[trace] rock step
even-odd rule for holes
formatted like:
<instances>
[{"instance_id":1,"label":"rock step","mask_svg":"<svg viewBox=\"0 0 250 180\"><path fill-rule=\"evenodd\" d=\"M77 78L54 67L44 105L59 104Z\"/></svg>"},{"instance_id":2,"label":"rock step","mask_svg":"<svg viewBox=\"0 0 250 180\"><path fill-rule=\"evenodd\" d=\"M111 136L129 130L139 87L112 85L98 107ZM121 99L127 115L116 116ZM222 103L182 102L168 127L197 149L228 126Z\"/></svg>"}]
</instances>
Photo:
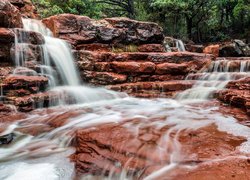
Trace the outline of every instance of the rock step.
<instances>
[{"instance_id":1,"label":"rock step","mask_svg":"<svg viewBox=\"0 0 250 180\"><path fill-rule=\"evenodd\" d=\"M216 93L217 98L222 101L229 104L243 109L246 110L248 115L250 116L250 77L249 77L238 80L229 82L226 86L227 89L222 90Z\"/></svg>"},{"instance_id":2,"label":"rock step","mask_svg":"<svg viewBox=\"0 0 250 180\"><path fill-rule=\"evenodd\" d=\"M207 81L209 80L224 81L230 78L233 79L237 79L244 78L249 76L249 73L245 72L214 72L210 73L201 73L189 74L187 77L187 79L192 80Z\"/></svg>"},{"instance_id":3,"label":"rock step","mask_svg":"<svg viewBox=\"0 0 250 180\"><path fill-rule=\"evenodd\" d=\"M250 60L250 57L218 57L214 60L217 61L221 60L232 61L246 61Z\"/></svg>"},{"instance_id":4,"label":"rock step","mask_svg":"<svg viewBox=\"0 0 250 180\"><path fill-rule=\"evenodd\" d=\"M105 86L109 89L121 92L125 92L132 95L140 97L157 97L156 95L158 94L158 98L160 96L164 96L171 97L177 92L185 90L191 88L195 82L193 81L168 81L166 82L146 82L128 83L124 83L124 84Z\"/></svg>"},{"instance_id":5,"label":"rock step","mask_svg":"<svg viewBox=\"0 0 250 180\"><path fill-rule=\"evenodd\" d=\"M157 63L167 62L170 63L175 63L179 64L184 62L197 61L208 61L214 59L211 55L199 53L183 52L168 52L162 53L158 52L125 52L121 53L103 52L98 52L79 50L81 51L73 51L78 61L103 62L109 62L118 61L122 62L133 61L147 61Z\"/></svg>"},{"instance_id":6,"label":"rock step","mask_svg":"<svg viewBox=\"0 0 250 180\"><path fill-rule=\"evenodd\" d=\"M216 93L216 97L223 102L240 108L245 109L248 115L250 116L250 92L249 90L245 90L229 89L225 89L227 90L222 90Z\"/></svg>"}]
</instances>

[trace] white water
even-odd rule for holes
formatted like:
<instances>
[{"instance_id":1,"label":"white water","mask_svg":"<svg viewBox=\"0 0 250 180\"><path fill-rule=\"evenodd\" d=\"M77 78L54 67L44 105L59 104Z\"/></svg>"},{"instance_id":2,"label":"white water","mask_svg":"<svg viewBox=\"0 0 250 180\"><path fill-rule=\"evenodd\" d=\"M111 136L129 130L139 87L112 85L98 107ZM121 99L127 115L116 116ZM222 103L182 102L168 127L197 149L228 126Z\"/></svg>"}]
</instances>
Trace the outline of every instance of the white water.
<instances>
[{"instance_id":1,"label":"white water","mask_svg":"<svg viewBox=\"0 0 250 180\"><path fill-rule=\"evenodd\" d=\"M170 162L160 169L148 175L145 179L156 179L167 172L179 166L188 154L183 153L178 137L182 132L187 131L196 130L209 125L216 124L221 131L225 131L231 134L244 136L248 141L238 148L244 153L248 152L250 139L249 128L245 126L238 124L235 119L217 112L218 107L206 107L200 106L190 100L186 103L168 99L161 99L149 100L132 98L122 93L118 93L100 88L92 88L84 86L79 86L79 77L73 61L69 46L63 41L51 37L50 31L43 26L40 22L32 20L24 20L24 26L26 30L30 30L38 32L44 35L45 40L45 44L40 46L43 53L41 71L42 75L49 76L51 81L50 92L54 92L60 96L60 106L54 108L37 110L27 115L27 117L9 126L1 135L7 134L12 132L17 135L11 144L0 147L0 179L15 180L13 179L36 180L44 179L49 180L69 180L74 178L74 165L69 162L68 155L73 154L72 150L69 146L72 139L72 133L79 129L97 126L101 124L112 123L116 124L131 119L138 119L139 123L127 123L123 125L132 132L136 139L140 128L151 126L156 130L160 130L167 126L171 127L161 136L158 146L151 151L160 158L164 159L166 152L170 157ZM28 135L20 133L20 129L40 126L54 118L58 121L62 121L61 116L69 114L74 112L79 114L77 116L69 117L64 125L36 136ZM207 79L206 83L214 83L213 80L217 81L213 87L215 89L223 88L225 81L223 80L231 79L231 74L225 75L224 70L220 70L220 62L215 62L202 78ZM22 53L17 52L16 57L16 64L19 68L15 72L16 74L20 73L20 66L25 66L26 59ZM108 179L135 179L126 175L126 168L123 173L117 177L114 173L110 173ZM57 70L62 81L55 76L54 69L54 65ZM95 176L87 175L82 179L95 179ZM16 47L24 45L18 39ZM206 88L205 83L196 87ZM29 71L30 75L36 75L34 71ZM239 69L245 69L249 65L245 65ZM24 68L21 72L27 72L28 70ZM65 104L75 104L70 106L65 106ZM219 73L222 71L221 76L213 72ZM187 92L190 96L193 92ZM229 73L229 66L226 73ZM157 121L152 121L152 119L157 119ZM72 103L68 103L68 101L73 101ZM203 88L201 93L204 93Z\"/></svg>"},{"instance_id":2,"label":"white water","mask_svg":"<svg viewBox=\"0 0 250 180\"><path fill-rule=\"evenodd\" d=\"M194 74L189 74L186 79L189 80L198 80L192 88L182 92L178 94L176 98L180 100L187 99L211 99L214 93L219 90L223 89L227 84L230 81L250 76L250 60L224 60L226 59L222 60L213 61L209 68L203 72L198 73Z\"/></svg>"},{"instance_id":3,"label":"white water","mask_svg":"<svg viewBox=\"0 0 250 180\"><path fill-rule=\"evenodd\" d=\"M178 50L178 51L182 52L186 51L184 44L182 40L176 39L176 47Z\"/></svg>"},{"instance_id":4,"label":"white water","mask_svg":"<svg viewBox=\"0 0 250 180\"><path fill-rule=\"evenodd\" d=\"M62 85L70 85L75 86L80 85L80 81L79 76L74 63L74 59L72 55L71 50L69 46L65 41L52 37L52 34L49 29L46 28L41 22L37 20L27 19L23 19L24 31L33 31L42 34L46 44L39 46L42 53L41 62L42 60L41 72L50 77L53 85L57 85L59 80L53 78L57 77L51 72L52 65L54 65L62 81ZM22 66L26 66L27 61L27 57L25 52L29 46L28 44L24 43L23 39L28 39L24 37L23 38L24 34L21 29L17 29L16 32L19 32L16 38L15 46L16 46L15 62L17 67Z\"/></svg>"}]
</instances>

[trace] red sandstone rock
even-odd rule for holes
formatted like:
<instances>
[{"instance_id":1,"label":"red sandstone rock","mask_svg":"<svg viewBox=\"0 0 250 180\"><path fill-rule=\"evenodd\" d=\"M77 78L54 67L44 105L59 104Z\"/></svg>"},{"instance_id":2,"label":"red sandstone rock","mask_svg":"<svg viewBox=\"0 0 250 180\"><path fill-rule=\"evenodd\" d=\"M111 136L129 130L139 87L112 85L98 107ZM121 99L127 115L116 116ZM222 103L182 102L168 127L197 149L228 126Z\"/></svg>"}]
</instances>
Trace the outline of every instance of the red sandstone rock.
<instances>
[{"instance_id":1,"label":"red sandstone rock","mask_svg":"<svg viewBox=\"0 0 250 180\"><path fill-rule=\"evenodd\" d=\"M19 43L24 43L36 45L41 45L45 43L44 37L39 33L31 31L26 31L22 29L20 30L17 29L15 32L17 35L17 37L22 37L21 40L22 42Z\"/></svg>"},{"instance_id":2,"label":"red sandstone rock","mask_svg":"<svg viewBox=\"0 0 250 180\"><path fill-rule=\"evenodd\" d=\"M138 51L141 52L165 52L165 50L163 46L164 45L158 44L146 44L138 46Z\"/></svg>"},{"instance_id":3,"label":"red sandstone rock","mask_svg":"<svg viewBox=\"0 0 250 180\"><path fill-rule=\"evenodd\" d=\"M234 106L241 108L247 111L247 113L250 117L250 78L245 78L236 81L232 81L227 84L227 88L230 88L228 89L222 90L217 93L217 98L223 102L227 103Z\"/></svg>"},{"instance_id":4,"label":"red sandstone rock","mask_svg":"<svg viewBox=\"0 0 250 180\"><path fill-rule=\"evenodd\" d=\"M229 82L226 87L230 89L246 90L250 90L250 77L246 77L248 78L239 79L241 80L231 81Z\"/></svg>"},{"instance_id":5,"label":"red sandstone rock","mask_svg":"<svg viewBox=\"0 0 250 180\"><path fill-rule=\"evenodd\" d=\"M84 16L80 16L69 14L62 14L60 15L53 16L43 20L47 27L51 29L55 36L64 39L68 41L73 45L77 45L93 43L103 43L118 44L116 43L124 44L128 44L157 43L161 43L163 39L162 29L156 23L141 22L125 18L108 18L103 20L97 21Z\"/></svg>"},{"instance_id":6,"label":"red sandstone rock","mask_svg":"<svg viewBox=\"0 0 250 180\"><path fill-rule=\"evenodd\" d=\"M212 57L208 55L203 54L191 53L187 52L179 53L143 53L141 52L125 53L97 52L85 51L75 51L75 56L77 60L79 68L82 73L82 78L87 82L102 85L116 84L132 82L151 81L179 80L184 79L187 74L192 72L194 73L202 69L207 67L211 62Z\"/></svg>"},{"instance_id":7,"label":"red sandstone rock","mask_svg":"<svg viewBox=\"0 0 250 180\"><path fill-rule=\"evenodd\" d=\"M192 64L188 63L174 64L176 63L161 63L163 64L158 64L156 67L156 74L165 74L180 75L184 74L184 75L188 73L189 71L190 73L192 69L196 69L193 67L192 68Z\"/></svg>"},{"instance_id":8,"label":"red sandstone rock","mask_svg":"<svg viewBox=\"0 0 250 180\"><path fill-rule=\"evenodd\" d=\"M0 3L0 27L11 28L22 28L22 24L21 15L17 8L11 4L8 0L1 0Z\"/></svg>"},{"instance_id":9,"label":"red sandstone rock","mask_svg":"<svg viewBox=\"0 0 250 180\"><path fill-rule=\"evenodd\" d=\"M10 50L12 46L12 43L14 43L15 37L15 35L12 30L5 28L0 28L0 53L1 63L5 62L6 64L6 62L10 64L11 61L9 60L11 59Z\"/></svg>"},{"instance_id":10,"label":"red sandstone rock","mask_svg":"<svg viewBox=\"0 0 250 180\"><path fill-rule=\"evenodd\" d=\"M76 47L77 50L81 50L92 51L103 51L105 52L112 51L112 47L108 44L94 43L90 44L81 44L77 46Z\"/></svg>"},{"instance_id":11,"label":"red sandstone rock","mask_svg":"<svg viewBox=\"0 0 250 180\"><path fill-rule=\"evenodd\" d=\"M76 153L72 158L76 163L76 167L78 174L107 175L112 172L116 174L120 174L123 168L134 177L138 177L143 178L161 168L165 167L169 162L171 149L161 149L161 153L160 154L159 144L162 136L168 132L169 127L165 127L161 129L148 125L139 127L136 133L128 128L126 128L128 123L133 127L137 125L141 120L131 119L126 122L120 123L114 123L78 130L76 134L75 144L76 146ZM206 161L212 159L222 158L235 152L237 146L238 146L245 140L239 137L234 137L223 132L219 132L215 126L211 126L199 129L195 131L183 131L178 139L182 145L182 154L190 154L191 156L187 156L178 163L185 165L186 164L195 164L199 167L206 165ZM165 175L158 178L175 177L171 175L181 175L181 170L176 173L172 174L168 171ZM167 148L169 142L164 142L166 148ZM175 133L171 133L171 137L173 138ZM210 178L209 174L205 177ZM160 119L155 121L161 121ZM224 165L225 168L228 165Z\"/></svg>"},{"instance_id":12,"label":"red sandstone rock","mask_svg":"<svg viewBox=\"0 0 250 180\"><path fill-rule=\"evenodd\" d=\"M87 82L98 85L118 84L126 82L127 78L127 75L125 75L109 72L96 72L86 71L82 73L82 78Z\"/></svg>"},{"instance_id":13,"label":"red sandstone rock","mask_svg":"<svg viewBox=\"0 0 250 180\"><path fill-rule=\"evenodd\" d=\"M151 62L132 62L126 61L128 62L113 62L111 63L111 67L114 68L115 71L119 73L128 73L132 74L137 73L151 73L155 71L155 64Z\"/></svg>"},{"instance_id":14,"label":"red sandstone rock","mask_svg":"<svg viewBox=\"0 0 250 180\"><path fill-rule=\"evenodd\" d=\"M203 53L212 54L216 57L220 56L219 55L219 53L220 45L216 44L218 45L210 45L206 47L205 48L203 51Z\"/></svg>"},{"instance_id":15,"label":"red sandstone rock","mask_svg":"<svg viewBox=\"0 0 250 180\"><path fill-rule=\"evenodd\" d=\"M190 81L168 81L166 82L144 82L126 83L118 85L111 85L106 87L109 89L111 89L117 91L125 92L131 95L139 97L151 97L149 98L162 96L169 97L173 97L177 92L185 90L190 88L193 86L194 82Z\"/></svg>"},{"instance_id":16,"label":"red sandstone rock","mask_svg":"<svg viewBox=\"0 0 250 180\"><path fill-rule=\"evenodd\" d=\"M20 12L23 17L27 18L38 19L39 17L39 15L38 15L36 7L34 6L31 0L10 0L12 1L11 3L18 7Z\"/></svg>"},{"instance_id":17,"label":"red sandstone rock","mask_svg":"<svg viewBox=\"0 0 250 180\"><path fill-rule=\"evenodd\" d=\"M0 43L10 43L14 42L15 38L15 36L14 32L10 29L6 28L0 28Z\"/></svg>"},{"instance_id":18,"label":"red sandstone rock","mask_svg":"<svg viewBox=\"0 0 250 180\"><path fill-rule=\"evenodd\" d=\"M48 81L48 79L44 77L40 76L27 76L21 75L13 76L15 75L10 75L5 78L3 82L3 88L6 89L11 89L24 88L28 89L32 91L35 88L33 87L37 87L41 90L43 90L47 87Z\"/></svg>"}]
</instances>

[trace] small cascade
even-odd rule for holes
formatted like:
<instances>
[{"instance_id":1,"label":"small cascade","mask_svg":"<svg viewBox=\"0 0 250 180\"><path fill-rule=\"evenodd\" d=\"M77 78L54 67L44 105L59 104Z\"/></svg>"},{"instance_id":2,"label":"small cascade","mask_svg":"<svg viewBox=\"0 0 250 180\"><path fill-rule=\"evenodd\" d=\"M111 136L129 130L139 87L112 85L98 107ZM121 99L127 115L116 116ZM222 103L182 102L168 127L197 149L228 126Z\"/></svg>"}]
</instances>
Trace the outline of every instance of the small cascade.
<instances>
[{"instance_id":1,"label":"small cascade","mask_svg":"<svg viewBox=\"0 0 250 180\"><path fill-rule=\"evenodd\" d=\"M23 19L24 29L25 30L19 29L16 30L16 40L15 45L16 49L15 54L15 63L17 67L23 66L26 67L27 65L27 59L26 52L30 44L25 43L25 39L26 39L24 31L31 31L36 32L42 34L45 41L45 43L41 45L38 45L42 54L40 70L42 75L48 76L50 80L51 86L55 86L58 85L59 80L53 73L52 67L55 67L59 75L62 85L73 85L75 86L80 85L80 81L78 73L74 64L74 59L72 55L71 50L69 46L65 41L58 39L52 37L51 31L44 26L40 21L31 19Z\"/></svg>"},{"instance_id":2,"label":"small cascade","mask_svg":"<svg viewBox=\"0 0 250 180\"><path fill-rule=\"evenodd\" d=\"M186 51L183 41L179 39L176 39L176 47L178 50L178 51L182 52Z\"/></svg>"},{"instance_id":3,"label":"small cascade","mask_svg":"<svg viewBox=\"0 0 250 180\"><path fill-rule=\"evenodd\" d=\"M127 96L123 93L117 93L100 88L98 89L93 89L85 86L81 86L81 82L80 77L74 62L74 58L72 54L70 45L65 41L53 37L51 31L43 25L40 21L31 19L23 19L24 29L16 29L15 54L15 60L16 68L13 73L15 75L40 75L48 77L49 81L49 87L48 91L51 95L52 100L49 104L49 106L69 104L74 104L110 99L123 97ZM37 45L38 49L41 54L39 59L35 63L39 70L30 69L28 65L28 59L27 52L30 45L24 41L29 38L24 35L28 34L23 32L35 32L41 34L44 39L45 43L41 45ZM55 101L53 100L55 96L56 94L57 100Z\"/></svg>"},{"instance_id":4,"label":"small cascade","mask_svg":"<svg viewBox=\"0 0 250 180\"><path fill-rule=\"evenodd\" d=\"M13 73L17 75L35 76L39 75L46 76L50 79L50 86L47 93L51 93L50 99L58 95L59 102L54 103L61 106L45 109L39 109L23 116L17 121L10 123L0 135L13 134L13 141L0 147L0 179L27 179L31 177L38 180L47 179L55 180L59 179L66 180L77 179L82 177L76 177L74 163L70 162L69 158L76 150L91 157L83 156L84 160L80 163L86 172L81 179L160 179L165 175L175 169L189 169L197 167L199 160L198 153L184 149L181 140L187 141L186 148L190 148L189 141L198 144L198 150L201 142L196 140L200 136L206 138L206 127L214 128L219 131L238 136L244 137L244 143L238 147L238 152L246 153L250 144L250 137L249 128L239 123L231 116L227 116L219 111L219 107L203 104L196 104L189 100L188 103L171 99L138 99L130 97L123 93L119 93L100 88L92 88L85 85L81 86L79 74L75 66L70 47L65 41L54 38L51 33L39 20L23 19L24 30L17 28L15 61L17 67ZM228 81L249 76L250 65L248 61L221 59L213 62L206 71L195 74L190 74L186 79L198 81L193 88L178 95L178 99L208 99L214 91L224 88ZM29 45L25 42L24 31L32 31L42 34L45 40L44 44L36 46L42 51L41 58L37 64L39 72L29 68L27 64L28 58L25 53ZM101 129L99 135L91 134L91 130L97 130L103 125L109 127L108 131ZM206 162L216 162L226 157L217 155ZM186 51L182 41L177 40L177 48L181 51ZM75 150L71 147L73 138L77 139L73 144L85 142ZM77 137L76 132L89 131L89 135ZM146 171L149 166L157 169L151 172ZM211 132L216 133L207 129L209 137ZM93 170L100 168L97 174ZM186 140L182 137L183 133L187 137ZM98 152L104 149L103 154ZM100 137L100 142L95 139ZM116 172L116 168L122 170ZM200 132L196 131L205 128Z\"/></svg>"},{"instance_id":5,"label":"small cascade","mask_svg":"<svg viewBox=\"0 0 250 180\"><path fill-rule=\"evenodd\" d=\"M213 61L209 68L203 72L199 73L193 74L188 75L186 79L189 80L197 80L196 84L192 88L180 93L177 95L177 99L181 100L186 99L208 99L212 97L214 92L218 90L222 89L226 86L229 81L235 80L246 77L250 76L250 60L226 59L218 59L215 61Z\"/></svg>"}]
</instances>

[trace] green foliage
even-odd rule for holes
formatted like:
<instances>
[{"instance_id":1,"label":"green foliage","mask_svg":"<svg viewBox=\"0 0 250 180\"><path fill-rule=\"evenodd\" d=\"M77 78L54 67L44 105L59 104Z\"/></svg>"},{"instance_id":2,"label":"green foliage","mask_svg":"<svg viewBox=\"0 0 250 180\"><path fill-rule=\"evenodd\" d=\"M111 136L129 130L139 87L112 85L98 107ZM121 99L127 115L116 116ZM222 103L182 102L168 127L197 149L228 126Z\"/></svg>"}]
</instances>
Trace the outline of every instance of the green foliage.
<instances>
[{"instance_id":1,"label":"green foliage","mask_svg":"<svg viewBox=\"0 0 250 180\"><path fill-rule=\"evenodd\" d=\"M250 25L250 9L249 0L128 0L124 1L116 0L33 0L38 9L38 11L42 17L46 17L57 14L64 13L70 13L88 16L92 18L99 18L119 16L125 16L139 20L146 21L152 21L160 24L163 28L166 35L173 36L177 38L188 39L198 42L224 40L230 38L230 36L237 36L245 39L249 33Z\"/></svg>"}]
</instances>

